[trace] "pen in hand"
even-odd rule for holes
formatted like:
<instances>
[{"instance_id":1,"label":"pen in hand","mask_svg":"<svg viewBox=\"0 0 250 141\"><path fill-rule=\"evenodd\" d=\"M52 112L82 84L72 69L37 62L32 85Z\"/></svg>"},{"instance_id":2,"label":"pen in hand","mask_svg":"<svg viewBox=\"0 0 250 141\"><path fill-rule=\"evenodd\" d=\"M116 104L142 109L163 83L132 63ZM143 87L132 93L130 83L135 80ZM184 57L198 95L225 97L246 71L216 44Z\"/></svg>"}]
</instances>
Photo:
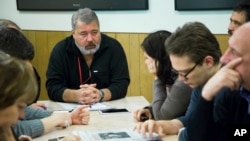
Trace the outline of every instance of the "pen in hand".
<instances>
[{"instance_id":1,"label":"pen in hand","mask_svg":"<svg viewBox=\"0 0 250 141\"><path fill-rule=\"evenodd\" d=\"M44 109L42 110L47 110L47 107L42 103L34 103L30 105L31 107L35 108Z\"/></svg>"},{"instance_id":2,"label":"pen in hand","mask_svg":"<svg viewBox=\"0 0 250 141\"><path fill-rule=\"evenodd\" d=\"M42 109L47 110L47 107L43 105L41 107Z\"/></svg>"},{"instance_id":3,"label":"pen in hand","mask_svg":"<svg viewBox=\"0 0 250 141\"><path fill-rule=\"evenodd\" d=\"M69 136L71 134L70 129L70 124L68 120L65 120L65 125L67 132L68 130Z\"/></svg>"}]
</instances>

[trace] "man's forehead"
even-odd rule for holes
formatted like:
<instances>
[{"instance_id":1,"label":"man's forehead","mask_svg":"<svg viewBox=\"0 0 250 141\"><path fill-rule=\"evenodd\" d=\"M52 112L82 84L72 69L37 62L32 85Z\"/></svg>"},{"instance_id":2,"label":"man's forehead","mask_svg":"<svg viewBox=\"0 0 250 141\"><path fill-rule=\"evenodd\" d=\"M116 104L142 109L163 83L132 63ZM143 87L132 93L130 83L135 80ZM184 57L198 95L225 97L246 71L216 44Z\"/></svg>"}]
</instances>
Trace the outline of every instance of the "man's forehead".
<instances>
[{"instance_id":1,"label":"man's forehead","mask_svg":"<svg viewBox=\"0 0 250 141\"><path fill-rule=\"evenodd\" d=\"M177 69L180 70L186 69L187 66L190 66L188 65L192 63L192 60L191 62L190 57L186 55L180 56L171 55L169 56L172 64L173 68L177 70Z\"/></svg>"},{"instance_id":2,"label":"man's forehead","mask_svg":"<svg viewBox=\"0 0 250 141\"><path fill-rule=\"evenodd\" d=\"M240 12L236 11L232 13L231 20L236 21L242 24L246 22L246 17L245 12L241 11Z\"/></svg>"},{"instance_id":3,"label":"man's forehead","mask_svg":"<svg viewBox=\"0 0 250 141\"><path fill-rule=\"evenodd\" d=\"M249 41L250 33L250 24L249 22L245 24L244 24L237 29L233 35L229 40L229 46L235 50L238 50L239 52L239 48L246 51L246 50L250 48L247 47L248 48L244 48L242 47L248 46L250 47L250 39Z\"/></svg>"},{"instance_id":4,"label":"man's forehead","mask_svg":"<svg viewBox=\"0 0 250 141\"><path fill-rule=\"evenodd\" d=\"M189 62L193 62L189 59L191 58L187 55L176 55L170 54L169 56L172 61L172 59L176 61Z\"/></svg>"}]
</instances>

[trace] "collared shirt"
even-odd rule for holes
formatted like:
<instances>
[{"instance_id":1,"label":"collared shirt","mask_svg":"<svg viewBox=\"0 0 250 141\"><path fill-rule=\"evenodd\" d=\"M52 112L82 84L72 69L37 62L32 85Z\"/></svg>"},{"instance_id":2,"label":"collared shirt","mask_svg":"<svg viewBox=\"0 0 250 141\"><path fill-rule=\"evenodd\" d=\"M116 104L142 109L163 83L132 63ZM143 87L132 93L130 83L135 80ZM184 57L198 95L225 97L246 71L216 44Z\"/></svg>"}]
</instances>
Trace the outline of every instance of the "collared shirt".
<instances>
[{"instance_id":1,"label":"collared shirt","mask_svg":"<svg viewBox=\"0 0 250 141\"><path fill-rule=\"evenodd\" d=\"M250 116L250 92L245 89L242 87L240 89L240 94L248 103L248 113Z\"/></svg>"}]
</instances>

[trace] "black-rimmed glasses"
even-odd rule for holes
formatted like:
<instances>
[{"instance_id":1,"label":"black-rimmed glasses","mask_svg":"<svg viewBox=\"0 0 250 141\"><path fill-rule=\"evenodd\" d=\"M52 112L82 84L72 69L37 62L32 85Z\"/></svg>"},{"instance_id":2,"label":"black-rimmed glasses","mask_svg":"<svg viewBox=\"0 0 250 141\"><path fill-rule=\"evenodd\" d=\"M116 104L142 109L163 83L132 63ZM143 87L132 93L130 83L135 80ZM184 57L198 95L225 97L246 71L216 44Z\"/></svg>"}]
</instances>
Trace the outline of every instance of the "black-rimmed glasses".
<instances>
[{"instance_id":1,"label":"black-rimmed glasses","mask_svg":"<svg viewBox=\"0 0 250 141\"><path fill-rule=\"evenodd\" d=\"M180 76L184 78L188 78L186 77L196 68L198 64L200 64L203 59L202 59L199 61L190 69L184 74L177 71L173 69L172 70L173 72Z\"/></svg>"}]
</instances>

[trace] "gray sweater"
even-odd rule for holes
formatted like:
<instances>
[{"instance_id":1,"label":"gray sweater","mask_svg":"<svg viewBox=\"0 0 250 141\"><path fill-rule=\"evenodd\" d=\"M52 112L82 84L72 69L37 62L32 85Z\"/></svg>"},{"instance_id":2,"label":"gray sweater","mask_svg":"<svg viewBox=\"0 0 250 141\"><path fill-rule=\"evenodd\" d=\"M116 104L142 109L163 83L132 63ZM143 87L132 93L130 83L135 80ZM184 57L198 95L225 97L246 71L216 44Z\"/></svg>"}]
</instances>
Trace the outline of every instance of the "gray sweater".
<instances>
[{"instance_id":1,"label":"gray sweater","mask_svg":"<svg viewBox=\"0 0 250 141\"><path fill-rule=\"evenodd\" d=\"M149 108L155 120L166 120L173 119L180 116L184 115L188 106L190 100L192 89L181 81L180 80L176 80L174 84L170 87L165 87L160 80L155 80L153 86L153 101Z\"/></svg>"},{"instance_id":2,"label":"gray sweater","mask_svg":"<svg viewBox=\"0 0 250 141\"><path fill-rule=\"evenodd\" d=\"M44 126L40 119L50 116L53 112L51 111L43 110L35 108L33 108L29 106L28 105L25 109L25 118L22 120L20 120L16 123L18 124L13 125L13 128L14 132L17 136L18 138L21 135L27 135L32 137L33 138L42 135L44 132Z\"/></svg>"}]
</instances>

